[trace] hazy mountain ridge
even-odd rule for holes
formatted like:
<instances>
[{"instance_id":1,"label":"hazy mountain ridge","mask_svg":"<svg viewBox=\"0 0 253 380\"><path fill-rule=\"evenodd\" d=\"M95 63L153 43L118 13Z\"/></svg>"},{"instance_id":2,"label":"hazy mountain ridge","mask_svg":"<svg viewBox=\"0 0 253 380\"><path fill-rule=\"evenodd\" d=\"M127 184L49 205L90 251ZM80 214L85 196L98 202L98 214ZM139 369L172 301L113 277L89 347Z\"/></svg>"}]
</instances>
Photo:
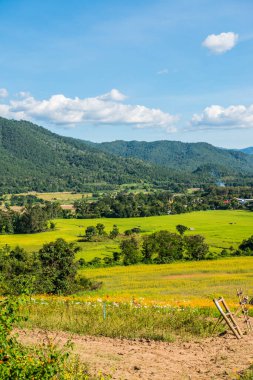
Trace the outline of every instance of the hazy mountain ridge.
<instances>
[{"instance_id":1,"label":"hazy mountain ridge","mask_svg":"<svg viewBox=\"0 0 253 380\"><path fill-rule=\"evenodd\" d=\"M239 150L242 152L247 154L251 154L249 155L253 154L253 147L249 147L245 148Z\"/></svg>"},{"instance_id":2,"label":"hazy mountain ridge","mask_svg":"<svg viewBox=\"0 0 253 380\"><path fill-rule=\"evenodd\" d=\"M101 150L115 154L122 157L135 157L163 167L191 172L196 172L208 167L218 171L224 172L224 174L242 173L252 175L253 173L253 158L242 152L233 150L229 150L218 148L207 143L186 143L175 141L170 141L164 140L151 142L127 141L128 142L120 140L118 141L96 144Z\"/></svg>"}]
</instances>

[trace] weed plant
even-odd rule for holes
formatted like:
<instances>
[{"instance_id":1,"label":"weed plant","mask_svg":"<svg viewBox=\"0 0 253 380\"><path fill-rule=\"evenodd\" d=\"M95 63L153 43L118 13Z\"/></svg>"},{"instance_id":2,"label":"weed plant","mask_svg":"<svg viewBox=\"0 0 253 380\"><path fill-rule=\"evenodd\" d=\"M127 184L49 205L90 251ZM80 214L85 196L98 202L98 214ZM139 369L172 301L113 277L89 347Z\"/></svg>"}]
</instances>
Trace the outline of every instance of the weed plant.
<instances>
[{"instance_id":1,"label":"weed plant","mask_svg":"<svg viewBox=\"0 0 253 380\"><path fill-rule=\"evenodd\" d=\"M253 380L253 365L251 365L245 372L238 376L238 380Z\"/></svg>"},{"instance_id":2,"label":"weed plant","mask_svg":"<svg viewBox=\"0 0 253 380\"><path fill-rule=\"evenodd\" d=\"M22 345L18 339L18 335L13 334L13 327L26 319L21 311L21 301L14 298L8 298L0 302L0 379L7 380L72 380L105 380L110 378L101 376L95 377L90 376L88 372L87 367L79 362L78 358L73 359L70 355L71 343L67 341L67 344L60 348L51 341L30 347Z\"/></svg>"}]
</instances>

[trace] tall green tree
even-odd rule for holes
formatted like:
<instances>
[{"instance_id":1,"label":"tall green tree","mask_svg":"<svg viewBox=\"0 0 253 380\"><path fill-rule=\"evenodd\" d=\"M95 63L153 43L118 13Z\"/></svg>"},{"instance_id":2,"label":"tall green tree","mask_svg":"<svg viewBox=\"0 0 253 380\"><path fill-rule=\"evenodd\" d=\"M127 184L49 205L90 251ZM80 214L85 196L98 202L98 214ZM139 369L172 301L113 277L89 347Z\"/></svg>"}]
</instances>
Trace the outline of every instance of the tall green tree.
<instances>
[{"instance_id":1,"label":"tall green tree","mask_svg":"<svg viewBox=\"0 0 253 380\"><path fill-rule=\"evenodd\" d=\"M253 255L253 235L247 239L243 240L241 244L240 243L239 248L244 254Z\"/></svg>"},{"instance_id":2,"label":"tall green tree","mask_svg":"<svg viewBox=\"0 0 253 380\"><path fill-rule=\"evenodd\" d=\"M8 246L4 246L0 251L0 290L1 294L8 294L17 295L25 293L34 293L34 284L36 276L37 266L35 265L34 258L32 254L28 254L23 248L17 247L12 249Z\"/></svg>"},{"instance_id":3,"label":"tall green tree","mask_svg":"<svg viewBox=\"0 0 253 380\"><path fill-rule=\"evenodd\" d=\"M201 235L194 235L190 236L186 236L184 237L185 249L185 258L189 260L202 260L206 258L208 254L209 250L208 246L205 242L205 238Z\"/></svg>"},{"instance_id":4,"label":"tall green tree","mask_svg":"<svg viewBox=\"0 0 253 380\"><path fill-rule=\"evenodd\" d=\"M40 249L38 253L38 257L41 263L41 274L40 279L42 283L42 286L46 291L48 293L58 294L63 293L71 293L72 289L75 284L75 278L77 274L77 265L75 262L75 254L81 249L73 243L68 243L62 239L55 240L57 241L46 244Z\"/></svg>"},{"instance_id":5,"label":"tall green tree","mask_svg":"<svg viewBox=\"0 0 253 380\"><path fill-rule=\"evenodd\" d=\"M121 250L121 254L123 258L123 264L126 265L136 264L136 263L140 262L142 257L140 252L139 249L137 240L133 237L129 239L127 239L122 241L120 245Z\"/></svg>"}]
</instances>

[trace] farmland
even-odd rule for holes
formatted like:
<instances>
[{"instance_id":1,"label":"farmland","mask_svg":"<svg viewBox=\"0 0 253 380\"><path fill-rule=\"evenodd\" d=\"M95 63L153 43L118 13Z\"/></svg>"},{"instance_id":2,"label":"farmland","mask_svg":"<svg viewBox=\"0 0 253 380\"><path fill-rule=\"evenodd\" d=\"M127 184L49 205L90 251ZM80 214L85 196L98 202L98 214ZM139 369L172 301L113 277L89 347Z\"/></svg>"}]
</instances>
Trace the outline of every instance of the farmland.
<instances>
[{"instance_id":1,"label":"farmland","mask_svg":"<svg viewBox=\"0 0 253 380\"><path fill-rule=\"evenodd\" d=\"M96 297L104 298L108 295L110 299L121 300L129 300L134 297L142 302L150 304L154 301L158 303L176 305L193 306L200 307L213 305L212 299L222 295L232 303L236 301L236 290L241 287L253 297L253 261L252 257L240 257L238 258L229 258L211 261L206 261L186 263L178 263L159 265L141 265L126 267L101 268L85 270L84 274L93 279L103 281L103 288L96 293Z\"/></svg>"},{"instance_id":2,"label":"farmland","mask_svg":"<svg viewBox=\"0 0 253 380\"><path fill-rule=\"evenodd\" d=\"M92 197L92 193L81 193L61 192L53 192L49 193L43 192L44 193L36 192L30 192L26 193L14 194L17 196L25 196L32 195L37 197L42 200L51 202L56 201L61 203L62 204L73 204L73 202L82 198L83 197L87 199L91 199ZM3 197L5 197L8 202L11 198L11 194L7 194Z\"/></svg>"},{"instance_id":3,"label":"farmland","mask_svg":"<svg viewBox=\"0 0 253 380\"><path fill-rule=\"evenodd\" d=\"M205 211L176 215L169 215L153 217L136 218L84 219L55 219L56 230L37 234L0 235L0 246L7 244L13 247L18 245L31 252L40 248L45 242L49 242L59 237L63 238L67 241L77 241L79 236L83 234L87 226L103 223L107 232L111 230L114 224L117 224L121 233L130 228L136 227L140 227L144 234L150 233L164 229L174 232L177 224L183 224L192 229L188 234L202 234L205 238L213 251L219 250L223 248L236 247L245 238L251 236L252 232L253 213L246 211ZM118 247L117 241L107 240L103 242L89 243L79 243L83 251L78 255L88 259L110 253Z\"/></svg>"},{"instance_id":4,"label":"farmland","mask_svg":"<svg viewBox=\"0 0 253 380\"><path fill-rule=\"evenodd\" d=\"M121 267L80 269L80 274L99 281L103 281L103 286L101 290L92 293L92 297L103 297L107 295L118 300L129 300L133 297L142 297L148 300L176 303L177 301L199 306L212 304L212 298L221 294L231 299L235 299L235 291L237 287L242 287L252 292L253 284L253 261L251 257L242 257L238 258L229 258L212 261L167 264L163 265L139 265L127 267ZM1 245L9 244L13 247L19 245L31 252L39 249L44 243L49 242L61 237L68 241L77 241L84 232L87 226L103 223L108 233L116 223L121 233L130 228L140 226L142 233L146 234L163 229L174 231L177 224L183 224L193 229L186 234L200 234L204 235L212 251L217 251L232 246L236 248L241 241L252 235L252 222L253 214L246 211L207 211L176 215L171 215L145 218L111 219L71 219L67 220L61 219L56 219L56 230L37 234L23 235L1 235L0 240ZM78 259L82 257L86 260L112 254L113 251L118 250L119 240L104 239L104 241L79 243L81 250L77 255Z\"/></svg>"}]
</instances>

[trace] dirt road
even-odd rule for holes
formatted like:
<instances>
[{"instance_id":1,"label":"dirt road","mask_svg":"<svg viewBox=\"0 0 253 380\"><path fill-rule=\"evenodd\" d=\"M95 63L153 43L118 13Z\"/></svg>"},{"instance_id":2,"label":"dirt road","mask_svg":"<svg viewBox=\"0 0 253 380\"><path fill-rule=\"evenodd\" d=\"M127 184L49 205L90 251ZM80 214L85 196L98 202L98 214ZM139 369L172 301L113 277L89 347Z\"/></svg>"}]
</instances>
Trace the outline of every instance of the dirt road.
<instances>
[{"instance_id":1,"label":"dirt road","mask_svg":"<svg viewBox=\"0 0 253 380\"><path fill-rule=\"evenodd\" d=\"M239 371L243 370L253 363L253 333L245 336L239 341L229 334L223 337L217 337L183 343L168 343L148 341L143 340L134 341L123 339L116 339L101 337L91 337L61 333L50 333L49 336L62 345L70 338L74 344L74 353L78 353L81 360L88 363L92 372L96 372L100 371L111 374L113 379L122 380L133 380L137 379L148 380L168 380L189 379L193 380L198 379L234 379ZM21 341L26 344L35 344L42 341L46 337L45 332L36 330L23 330L19 332Z\"/></svg>"}]
</instances>

